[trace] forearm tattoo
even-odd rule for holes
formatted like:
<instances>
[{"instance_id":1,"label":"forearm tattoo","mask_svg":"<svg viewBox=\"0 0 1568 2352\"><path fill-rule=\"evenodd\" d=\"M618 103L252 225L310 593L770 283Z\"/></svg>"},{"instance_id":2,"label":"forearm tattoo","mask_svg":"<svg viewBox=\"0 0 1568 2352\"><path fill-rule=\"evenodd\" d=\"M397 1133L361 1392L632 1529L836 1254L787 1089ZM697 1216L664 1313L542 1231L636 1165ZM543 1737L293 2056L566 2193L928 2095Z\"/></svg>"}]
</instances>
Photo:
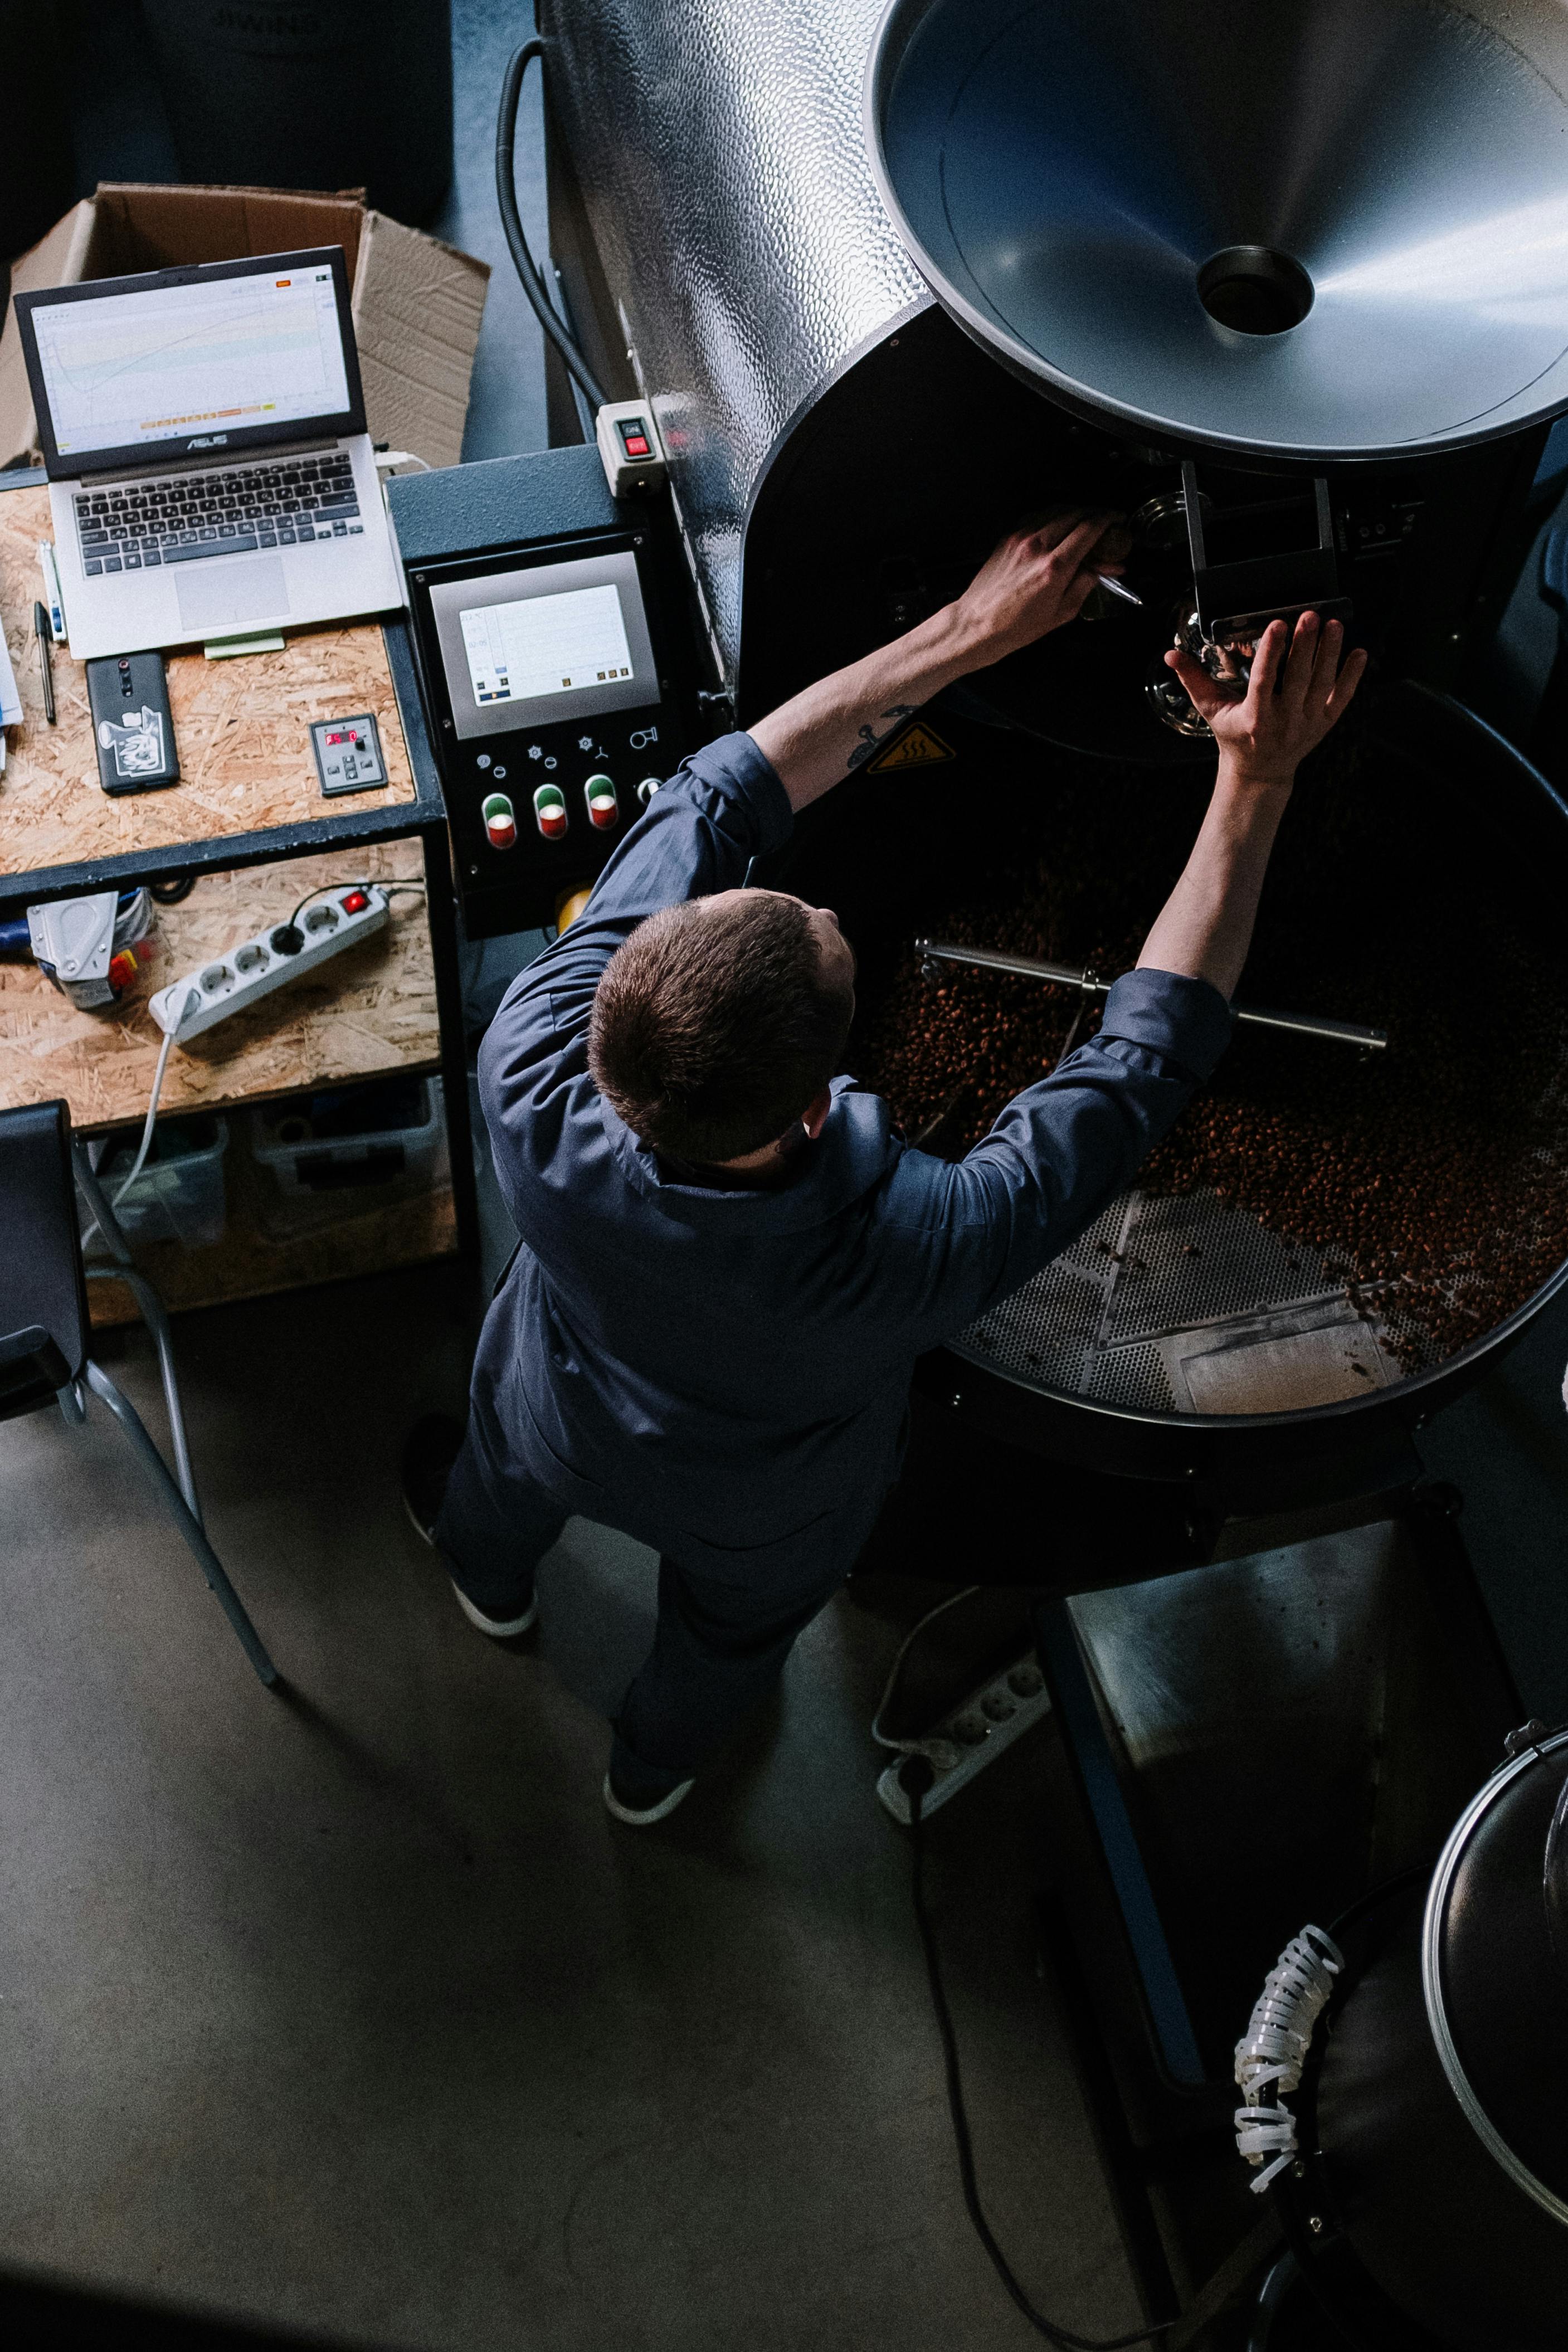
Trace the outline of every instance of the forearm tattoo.
<instances>
[{"instance_id":1,"label":"forearm tattoo","mask_svg":"<svg viewBox=\"0 0 1568 2352\"><path fill-rule=\"evenodd\" d=\"M858 740L849 754L847 764L850 772L864 765L914 712L918 706L896 705L879 714L882 719L892 722L879 736L870 725L863 725L858 730Z\"/></svg>"}]
</instances>

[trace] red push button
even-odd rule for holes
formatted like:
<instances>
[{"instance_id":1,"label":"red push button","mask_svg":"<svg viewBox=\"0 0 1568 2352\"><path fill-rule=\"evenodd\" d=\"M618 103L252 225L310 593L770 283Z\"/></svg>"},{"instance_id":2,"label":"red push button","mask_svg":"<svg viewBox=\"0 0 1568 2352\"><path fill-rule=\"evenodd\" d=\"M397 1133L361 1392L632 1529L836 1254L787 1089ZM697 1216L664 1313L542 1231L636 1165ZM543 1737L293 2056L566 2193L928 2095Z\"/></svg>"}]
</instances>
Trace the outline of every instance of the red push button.
<instances>
[{"instance_id":1,"label":"red push button","mask_svg":"<svg viewBox=\"0 0 1568 2352\"><path fill-rule=\"evenodd\" d=\"M340 901L342 910L349 915L356 914L367 908L371 903L367 893L363 890L355 889L346 894Z\"/></svg>"},{"instance_id":2,"label":"red push button","mask_svg":"<svg viewBox=\"0 0 1568 2352\"><path fill-rule=\"evenodd\" d=\"M510 798L502 793L493 793L487 797L482 805L482 814L488 839L491 847L499 851L509 850L517 844L517 829L515 813Z\"/></svg>"},{"instance_id":3,"label":"red push button","mask_svg":"<svg viewBox=\"0 0 1568 2352\"><path fill-rule=\"evenodd\" d=\"M626 436L626 445L627 455L634 457L644 457L649 454L649 446L645 436L638 434L631 434Z\"/></svg>"},{"instance_id":4,"label":"red push button","mask_svg":"<svg viewBox=\"0 0 1568 2352\"><path fill-rule=\"evenodd\" d=\"M563 796L558 787L547 784L538 788L533 794L533 805L538 831L547 840L559 839L566 834L568 827L568 814Z\"/></svg>"},{"instance_id":5,"label":"red push button","mask_svg":"<svg viewBox=\"0 0 1568 2352\"><path fill-rule=\"evenodd\" d=\"M613 780L602 774L589 777L584 789L591 824L602 830L613 829L618 821L619 814L618 803Z\"/></svg>"}]
</instances>

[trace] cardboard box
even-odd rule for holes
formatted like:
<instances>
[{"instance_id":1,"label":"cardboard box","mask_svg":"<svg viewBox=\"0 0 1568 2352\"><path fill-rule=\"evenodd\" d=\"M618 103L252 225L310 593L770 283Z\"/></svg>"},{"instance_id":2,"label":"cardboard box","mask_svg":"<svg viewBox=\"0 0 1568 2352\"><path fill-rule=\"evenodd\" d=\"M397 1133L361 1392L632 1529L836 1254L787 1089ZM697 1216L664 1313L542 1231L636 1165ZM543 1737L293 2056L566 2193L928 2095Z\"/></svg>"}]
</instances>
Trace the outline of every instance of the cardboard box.
<instances>
[{"instance_id":1,"label":"cardboard box","mask_svg":"<svg viewBox=\"0 0 1568 2352\"><path fill-rule=\"evenodd\" d=\"M317 194L205 186L100 184L94 196L79 202L12 269L12 287L23 292L161 268L337 244L345 249L369 431L374 441L410 451L436 467L458 463L471 375L489 277L488 265L365 206L359 193ZM0 344L0 467L37 459L37 428L18 335L8 303Z\"/></svg>"}]
</instances>

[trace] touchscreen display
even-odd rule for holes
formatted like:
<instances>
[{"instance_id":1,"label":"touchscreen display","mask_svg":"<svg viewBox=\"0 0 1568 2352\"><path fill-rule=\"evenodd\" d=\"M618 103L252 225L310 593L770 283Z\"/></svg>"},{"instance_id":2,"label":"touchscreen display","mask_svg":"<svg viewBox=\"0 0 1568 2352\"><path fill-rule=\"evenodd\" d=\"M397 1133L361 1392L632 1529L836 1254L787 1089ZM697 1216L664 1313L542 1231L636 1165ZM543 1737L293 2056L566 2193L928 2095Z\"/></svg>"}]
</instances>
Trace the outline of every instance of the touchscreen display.
<instances>
[{"instance_id":1,"label":"touchscreen display","mask_svg":"<svg viewBox=\"0 0 1568 2352\"><path fill-rule=\"evenodd\" d=\"M633 667L616 587L607 584L463 610L460 618L472 691L477 704L525 700L631 677Z\"/></svg>"},{"instance_id":2,"label":"touchscreen display","mask_svg":"<svg viewBox=\"0 0 1568 2352\"><path fill-rule=\"evenodd\" d=\"M431 586L430 602L455 733L464 740L656 704L660 691L634 553L623 549L445 580Z\"/></svg>"}]
</instances>

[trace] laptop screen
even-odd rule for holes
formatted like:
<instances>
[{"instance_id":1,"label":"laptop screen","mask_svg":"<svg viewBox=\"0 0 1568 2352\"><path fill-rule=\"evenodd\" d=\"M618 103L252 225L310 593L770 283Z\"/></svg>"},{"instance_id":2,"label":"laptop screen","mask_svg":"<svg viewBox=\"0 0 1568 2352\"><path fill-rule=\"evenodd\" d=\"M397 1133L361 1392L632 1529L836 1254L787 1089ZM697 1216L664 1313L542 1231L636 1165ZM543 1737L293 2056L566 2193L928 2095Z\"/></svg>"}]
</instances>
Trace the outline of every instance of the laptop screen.
<instances>
[{"instance_id":1,"label":"laptop screen","mask_svg":"<svg viewBox=\"0 0 1568 2352\"><path fill-rule=\"evenodd\" d=\"M358 373L345 332L346 289L341 251L323 251L103 281L17 298L43 444L51 475L68 475L106 463L258 446L319 427L342 435L361 425Z\"/></svg>"}]
</instances>

